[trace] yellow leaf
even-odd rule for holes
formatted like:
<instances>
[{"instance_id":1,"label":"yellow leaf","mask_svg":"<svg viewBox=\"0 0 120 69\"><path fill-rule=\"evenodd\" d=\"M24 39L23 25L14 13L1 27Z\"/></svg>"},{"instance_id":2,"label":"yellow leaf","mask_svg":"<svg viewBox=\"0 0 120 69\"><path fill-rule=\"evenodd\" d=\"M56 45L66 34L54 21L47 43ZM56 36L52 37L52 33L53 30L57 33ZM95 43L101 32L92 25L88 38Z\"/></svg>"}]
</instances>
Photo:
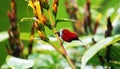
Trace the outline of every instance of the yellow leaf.
<instances>
[{"instance_id":1,"label":"yellow leaf","mask_svg":"<svg viewBox=\"0 0 120 69\"><path fill-rule=\"evenodd\" d=\"M41 39L44 39L46 37L42 32L38 30L38 33Z\"/></svg>"},{"instance_id":2,"label":"yellow leaf","mask_svg":"<svg viewBox=\"0 0 120 69\"><path fill-rule=\"evenodd\" d=\"M99 21L101 19L102 15L103 14L99 13L96 19L96 21Z\"/></svg>"},{"instance_id":3,"label":"yellow leaf","mask_svg":"<svg viewBox=\"0 0 120 69\"><path fill-rule=\"evenodd\" d=\"M32 1L33 0L29 0L29 2L28 6L30 6L32 8L35 15L36 16L37 16L39 20L37 21L41 22L42 13L41 9L40 2L36 0Z\"/></svg>"},{"instance_id":4,"label":"yellow leaf","mask_svg":"<svg viewBox=\"0 0 120 69\"><path fill-rule=\"evenodd\" d=\"M33 8L34 8L32 0L29 0L29 2L28 6L29 6Z\"/></svg>"},{"instance_id":5,"label":"yellow leaf","mask_svg":"<svg viewBox=\"0 0 120 69\"><path fill-rule=\"evenodd\" d=\"M35 1L36 11L39 18L40 19L42 14L41 9L41 7L39 1L37 1L36 3Z\"/></svg>"}]
</instances>

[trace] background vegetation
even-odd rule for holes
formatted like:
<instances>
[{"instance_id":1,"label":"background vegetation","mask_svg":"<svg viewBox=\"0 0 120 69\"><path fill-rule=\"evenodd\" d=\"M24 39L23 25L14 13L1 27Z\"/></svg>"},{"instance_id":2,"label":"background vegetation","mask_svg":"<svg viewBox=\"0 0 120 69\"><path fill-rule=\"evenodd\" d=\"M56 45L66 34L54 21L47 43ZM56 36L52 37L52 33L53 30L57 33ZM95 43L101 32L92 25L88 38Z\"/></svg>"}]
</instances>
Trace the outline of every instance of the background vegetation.
<instances>
[{"instance_id":1,"label":"background vegetation","mask_svg":"<svg viewBox=\"0 0 120 69\"><path fill-rule=\"evenodd\" d=\"M98 15L101 14L102 16L99 22L99 27L95 35L87 34L89 35L84 34L79 36L83 43L88 46L88 49L86 49L81 46L84 46L77 41L74 41L70 43L65 42L64 44L69 56L73 62L74 66L75 64L76 69L78 69L83 65L87 63L87 65L95 66L102 66L107 67L105 66L110 65L110 67L114 69L118 69L120 66L120 58L119 60L120 54L119 55L120 49L120 43L118 42L116 42L120 40L120 34L119 36L120 30L119 32L120 24L120 1L118 0L91 0L91 9L92 24L94 24ZM28 56L26 60L29 59L30 59L34 60L34 64L29 64L29 63L27 64L31 66L35 69L41 69L39 68L48 69L57 69L70 68L70 67L66 60L55 50L50 46L44 42L39 39L38 38L38 34L36 33L35 41L33 49L33 53ZM13 62L13 66L18 66L14 64L15 62L16 64L14 57L10 56L8 56L5 45L9 45L7 32L10 26L9 17L8 19L7 13L9 9L10 11L10 0L0 0L0 22L1 20L0 27L0 66L3 67L8 67L9 69L9 65L7 65L1 66L4 64L9 64L9 62ZM28 2L27 2L24 0L16 0L17 10L17 22L19 27L20 33L20 38L23 42L25 47L24 50L24 54L27 55L28 51L29 50L27 50L30 37L30 31L32 23L31 20L25 20L21 22L21 19L25 17L34 17L33 10L29 7L28 6ZM59 0L59 5L58 9L57 18L62 18L69 19L69 15L66 10L65 4L65 0ZM105 33L105 32L107 29L107 19L110 14L112 24L113 26L112 34L108 39L104 37ZM58 31L63 28L66 28L72 31L74 31L72 22L59 22L57 26L57 31ZM84 17L84 7L86 3L86 0L78 0L78 5L81 21ZM110 53L111 61L109 64L106 62L106 58L103 57L106 55L106 47L112 44L111 50ZM49 30L46 26L46 34L50 36L53 39L55 39L53 34L54 34L52 30ZM104 65L102 65L99 56L102 56L104 59ZM49 0L50 8L52 8L53 1L51 0ZM18 64L22 66L19 66L24 68L24 65L21 64L24 62L19 62ZM97 43L98 44L94 44L92 40L93 37ZM9 61L10 57L14 59L13 61ZM88 57L84 56L87 55ZM31 63L33 62L31 61L30 61ZM88 59L89 61L86 60ZM99 55L98 53L99 51Z\"/></svg>"}]
</instances>

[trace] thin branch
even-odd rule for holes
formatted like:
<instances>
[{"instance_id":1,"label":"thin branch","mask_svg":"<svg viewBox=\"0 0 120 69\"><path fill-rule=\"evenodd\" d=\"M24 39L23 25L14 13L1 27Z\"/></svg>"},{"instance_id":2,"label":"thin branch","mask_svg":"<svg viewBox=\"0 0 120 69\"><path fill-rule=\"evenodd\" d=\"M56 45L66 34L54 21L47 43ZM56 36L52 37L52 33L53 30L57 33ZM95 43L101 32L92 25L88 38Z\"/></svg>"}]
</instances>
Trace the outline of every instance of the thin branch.
<instances>
[{"instance_id":1,"label":"thin branch","mask_svg":"<svg viewBox=\"0 0 120 69\"><path fill-rule=\"evenodd\" d=\"M76 69L74 65L70 59L67 55L67 53L65 49L61 40L60 39L58 34L55 34L55 36L59 42L64 52L64 54L62 54L68 62L70 65L72 69ZM54 33L58 32L57 31L55 27L55 24L52 18L52 16L48 8L48 12L50 19L52 28L53 28ZM58 49L58 51L59 51L59 50Z\"/></svg>"}]
</instances>

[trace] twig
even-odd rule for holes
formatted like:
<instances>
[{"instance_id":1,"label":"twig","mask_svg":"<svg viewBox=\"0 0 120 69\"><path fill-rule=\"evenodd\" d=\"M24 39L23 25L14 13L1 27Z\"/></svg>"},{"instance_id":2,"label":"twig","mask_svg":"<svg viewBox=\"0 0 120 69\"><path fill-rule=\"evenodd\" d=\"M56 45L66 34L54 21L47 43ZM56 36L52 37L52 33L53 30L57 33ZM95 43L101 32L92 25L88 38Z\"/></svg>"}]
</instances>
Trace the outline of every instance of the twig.
<instances>
[{"instance_id":1,"label":"twig","mask_svg":"<svg viewBox=\"0 0 120 69\"><path fill-rule=\"evenodd\" d=\"M48 12L50 19L52 28L53 28L54 33L58 32L57 31L55 27L55 24L53 20L52 19L52 18L51 14L48 8ZM55 34L55 35L61 46L65 53L66 54L67 54L66 50L65 50L61 40L60 39L58 34Z\"/></svg>"},{"instance_id":2,"label":"twig","mask_svg":"<svg viewBox=\"0 0 120 69\"><path fill-rule=\"evenodd\" d=\"M33 43L34 33L35 28L34 23L32 25L30 38L29 44L28 53L31 54L32 52Z\"/></svg>"},{"instance_id":3,"label":"twig","mask_svg":"<svg viewBox=\"0 0 120 69\"><path fill-rule=\"evenodd\" d=\"M101 19L102 15L103 14L99 14L96 19L94 26L93 33L93 35L97 33L96 32L98 28L100 19Z\"/></svg>"},{"instance_id":4,"label":"twig","mask_svg":"<svg viewBox=\"0 0 120 69\"><path fill-rule=\"evenodd\" d=\"M91 18L90 5L90 0L86 0L85 10L84 15L85 13L84 20L84 24L85 32L88 33L88 28L91 34L92 32L91 22Z\"/></svg>"},{"instance_id":5,"label":"twig","mask_svg":"<svg viewBox=\"0 0 120 69\"><path fill-rule=\"evenodd\" d=\"M107 30L105 32L105 36L106 38L112 35L112 28L113 30L112 24L110 18L111 17L108 17L107 22ZM108 65L108 69L110 66L110 57L111 45L109 46L107 46L106 51L106 57L105 55Z\"/></svg>"},{"instance_id":6,"label":"twig","mask_svg":"<svg viewBox=\"0 0 120 69\"><path fill-rule=\"evenodd\" d=\"M69 56L64 56L68 62L71 66L72 69L76 69L74 65L70 59Z\"/></svg>"},{"instance_id":7,"label":"twig","mask_svg":"<svg viewBox=\"0 0 120 69\"><path fill-rule=\"evenodd\" d=\"M59 37L58 34L55 34L55 35L61 46L64 52L64 54L62 54L68 62L70 65L72 69L76 69L74 65L70 59L67 55L67 53L62 43L62 42ZM54 33L58 32L57 31L55 27L55 24L52 18L52 16L48 8L48 12L50 19L52 28L53 28ZM59 50L58 49L58 51L59 51Z\"/></svg>"}]
</instances>

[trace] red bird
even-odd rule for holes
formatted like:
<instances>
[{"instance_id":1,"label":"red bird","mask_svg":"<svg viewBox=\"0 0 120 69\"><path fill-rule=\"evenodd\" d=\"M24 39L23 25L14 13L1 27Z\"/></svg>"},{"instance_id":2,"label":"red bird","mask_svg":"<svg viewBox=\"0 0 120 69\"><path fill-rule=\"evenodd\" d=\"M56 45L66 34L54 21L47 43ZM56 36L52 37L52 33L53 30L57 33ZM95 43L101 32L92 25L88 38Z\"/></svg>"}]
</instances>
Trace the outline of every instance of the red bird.
<instances>
[{"instance_id":1,"label":"red bird","mask_svg":"<svg viewBox=\"0 0 120 69\"><path fill-rule=\"evenodd\" d=\"M79 40L78 35L74 32L70 32L69 30L65 29L61 29L60 32L57 32L60 37L61 37L63 41L70 42L72 42L74 40L78 40L82 42L83 41Z\"/></svg>"}]
</instances>

